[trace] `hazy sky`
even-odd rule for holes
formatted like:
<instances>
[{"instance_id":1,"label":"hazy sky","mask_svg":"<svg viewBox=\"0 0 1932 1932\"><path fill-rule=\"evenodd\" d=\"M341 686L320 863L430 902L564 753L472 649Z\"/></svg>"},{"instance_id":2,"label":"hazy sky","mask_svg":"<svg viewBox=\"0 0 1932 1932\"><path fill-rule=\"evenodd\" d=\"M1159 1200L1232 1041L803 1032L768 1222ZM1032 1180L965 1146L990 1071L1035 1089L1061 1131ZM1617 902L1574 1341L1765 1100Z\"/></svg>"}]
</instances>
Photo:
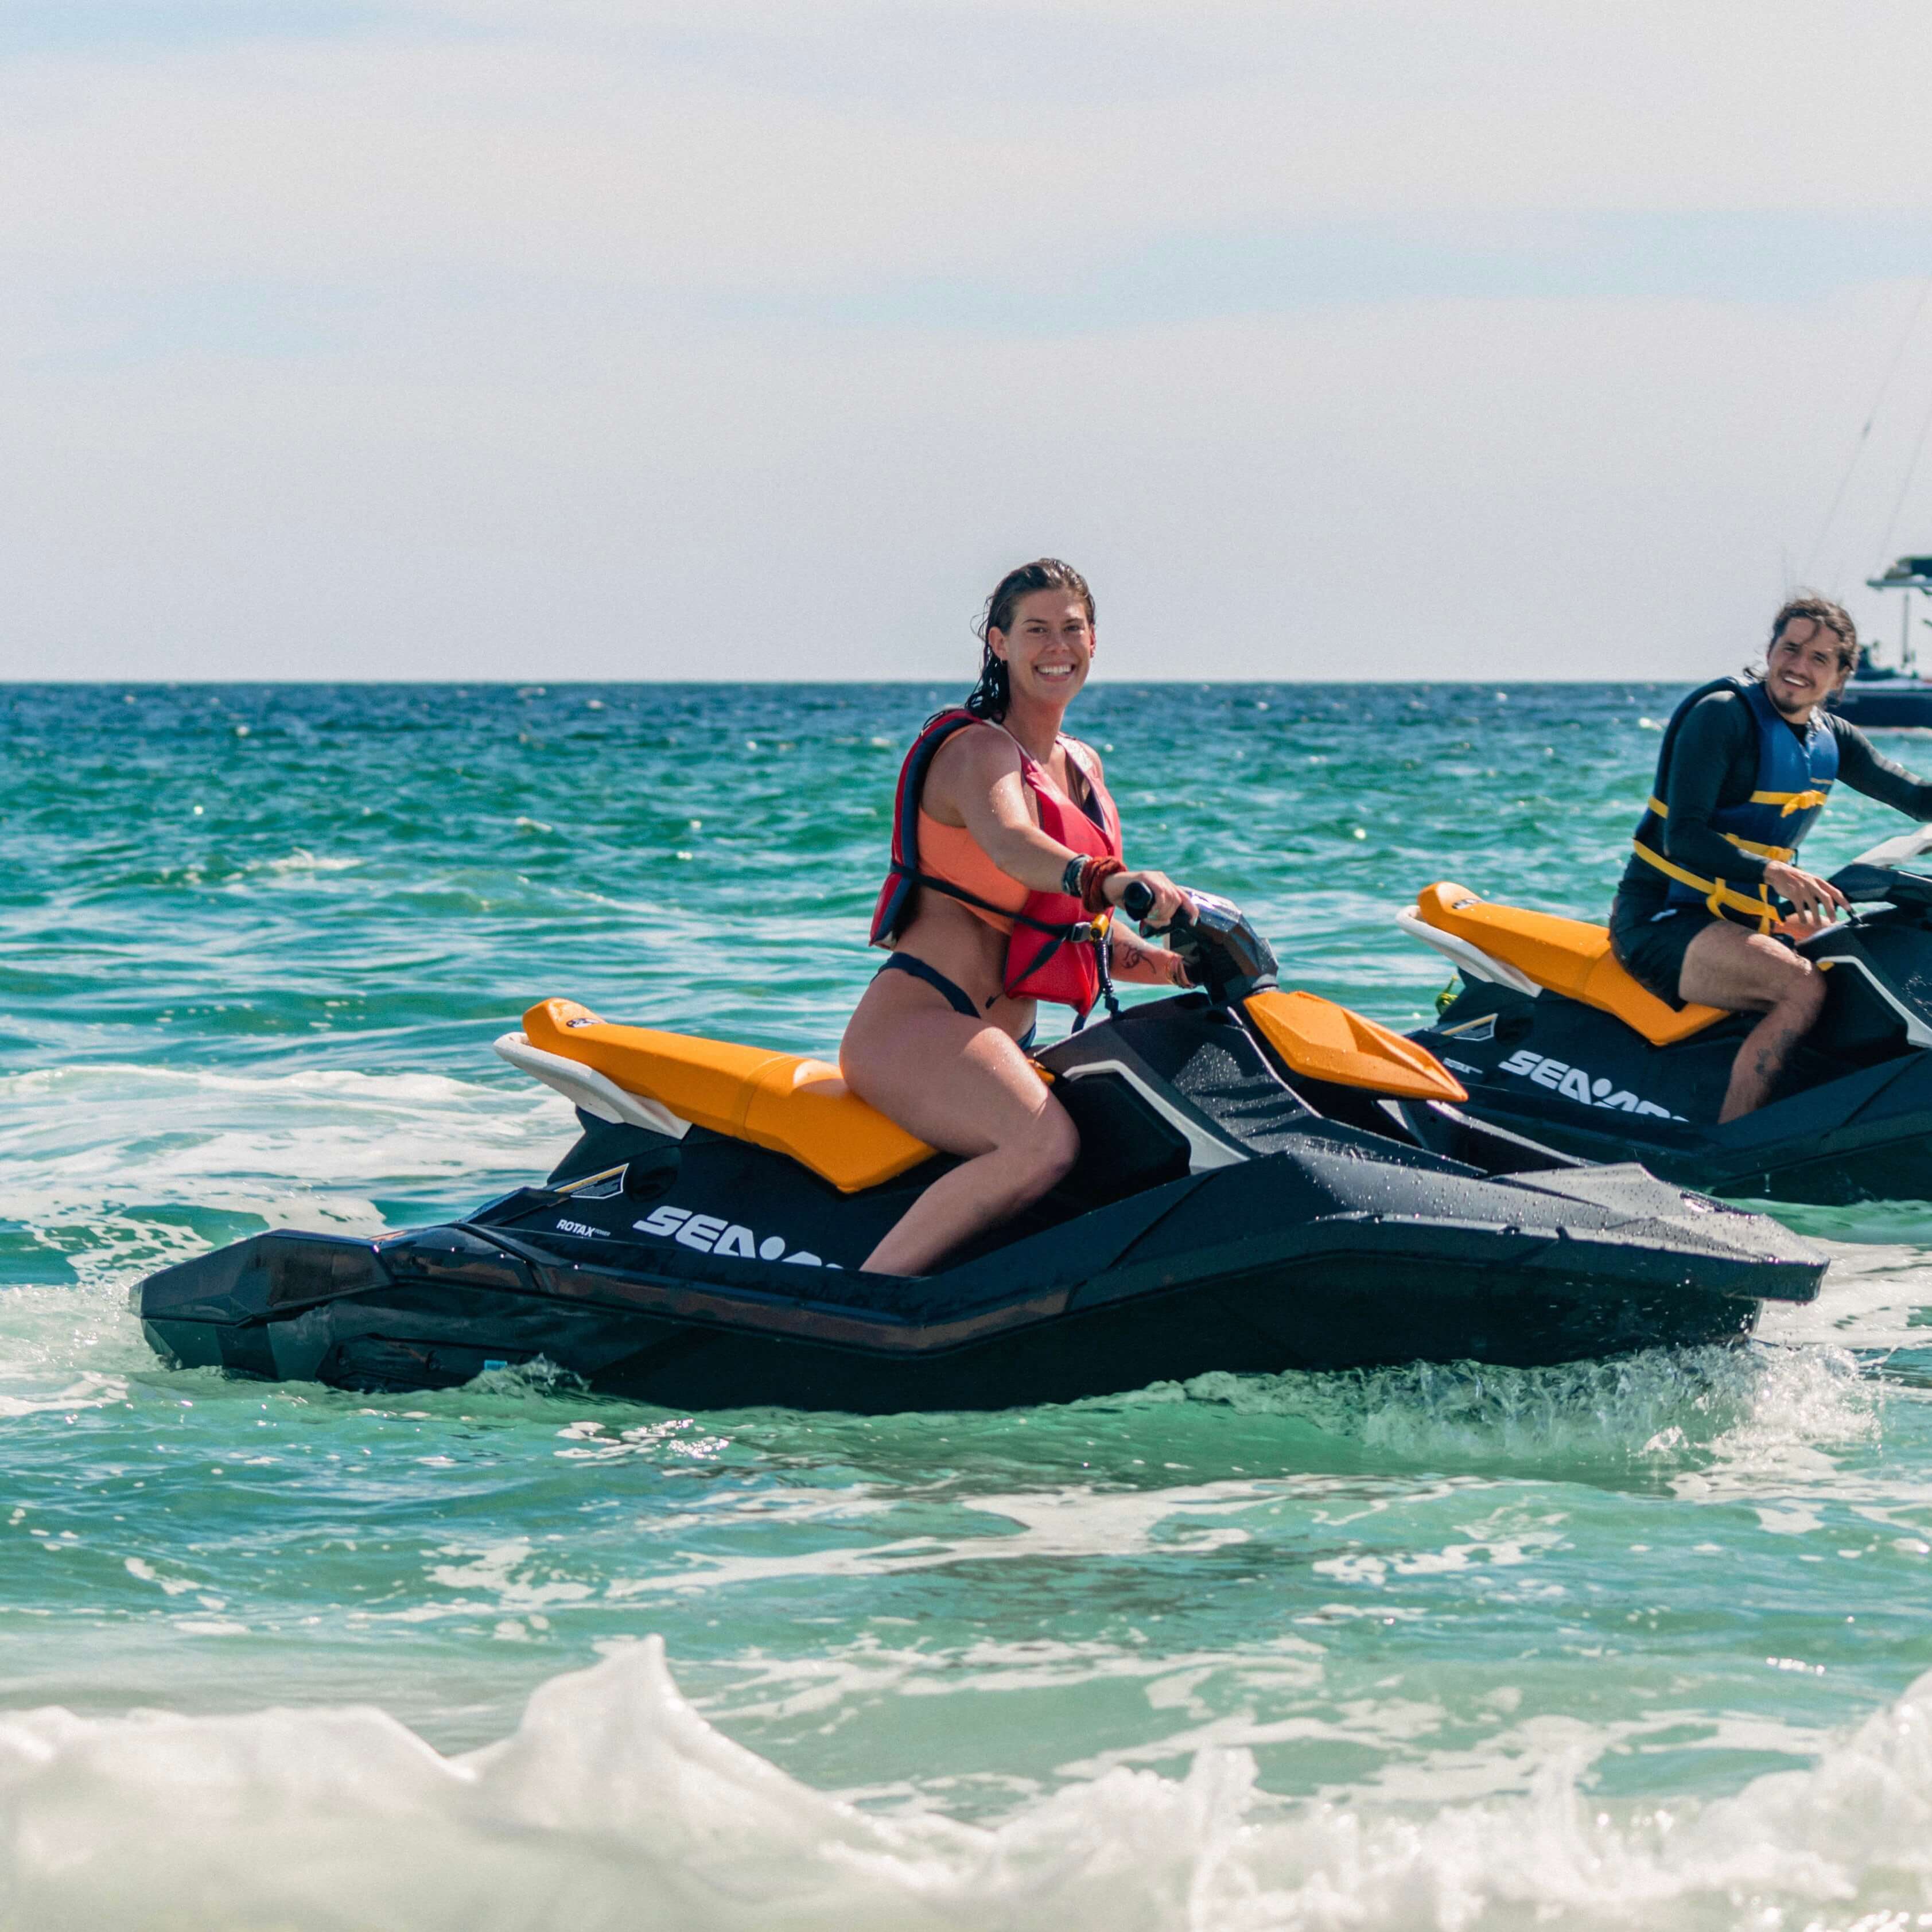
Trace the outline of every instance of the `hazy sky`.
<instances>
[{"instance_id":1,"label":"hazy sky","mask_svg":"<svg viewBox=\"0 0 1932 1932\"><path fill-rule=\"evenodd\" d=\"M1891 552L1932 548L1932 454L1907 477L1932 403L1932 40L1922 4L1436 0L1410 4L1047 0L1024 6L732 0L7 0L0 8L0 677L964 676L977 604L1005 566L1045 550L1074 560L1097 589L1103 670L1142 676L1700 676L1740 661L1788 583L1808 576L1894 637L1898 610L1859 584ZM1880 389L1885 400L1834 516L1827 515Z\"/></svg>"}]
</instances>

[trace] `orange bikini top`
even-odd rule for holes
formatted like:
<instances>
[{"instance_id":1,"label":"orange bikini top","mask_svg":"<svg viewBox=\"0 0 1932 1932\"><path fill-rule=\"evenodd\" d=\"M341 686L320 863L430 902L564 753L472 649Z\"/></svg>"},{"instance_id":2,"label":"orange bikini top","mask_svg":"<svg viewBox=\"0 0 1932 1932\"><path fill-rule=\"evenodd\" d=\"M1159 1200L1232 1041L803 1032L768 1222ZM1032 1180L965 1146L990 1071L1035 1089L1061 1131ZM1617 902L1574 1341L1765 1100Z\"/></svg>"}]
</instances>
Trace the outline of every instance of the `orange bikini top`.
<instances>
[{"instance_id":1,"label":"orange bikini top","mask_svg":"<svg viewBox=\"0 0 1932 1932\"><path fill-rule=\"evenodd\" d=\"M1000 869L964 826L954 827L938 820L921 808L918 813L918 848L922 870L932 878L957 886L1010 914L1022 910L1029 896L1029 888ZM1010 934L1014 922L968 902L959 902L997 930Z\"/></svg>"},{"instance_id":2,"label":"orange bikini top","mask_svg":"<svg viewBox=\"0 0 1932 1932\"><path fill-rule=\"evenodd\" d=\"M921 869L930 877L958 887L1010 915L1022 910L1029 896L1029 888L1002 871L965 827L951 826L934 818L920 806L918 810L918 848ZM1014 921L967 902L960 902L998 931L1010 934ZM1098 794L1095 780L1064 738L1070 766L1080 776L1091 798Z\"/></svg>"}]
</instances>

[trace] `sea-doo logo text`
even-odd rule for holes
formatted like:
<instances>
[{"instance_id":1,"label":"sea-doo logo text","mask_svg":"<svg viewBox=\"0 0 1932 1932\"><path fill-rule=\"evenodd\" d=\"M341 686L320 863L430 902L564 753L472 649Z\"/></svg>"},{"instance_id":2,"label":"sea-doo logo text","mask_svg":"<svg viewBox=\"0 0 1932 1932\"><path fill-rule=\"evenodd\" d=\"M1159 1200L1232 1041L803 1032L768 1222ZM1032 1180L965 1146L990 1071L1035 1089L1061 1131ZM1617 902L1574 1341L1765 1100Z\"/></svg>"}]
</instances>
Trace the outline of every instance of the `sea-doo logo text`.
<instances>
[{"instance_id":1,"label":"sea-doo logo text","mask_svg":"<svg viewBox=\"0 0 1932 1932\"><path fill-rule=\"evenodd\" d=\"M671 1239L700 1252L796 1264L839 1268L840 1264L825 1264L818 1256L802 1250L786 1253L787 1240L782 1236L770 1235L760 1240L748 1228L712 1216L695 1216L688 1210L665 1204L654 1210L646 1219L633 1223L638 1232Z\"/></svg>"},{"instance_id":2,"label":"sea-doo logo text","mask_svg":"<svg viewBox=\"0 0 1932 1932\"><path fill-rule=\"evenodd\" d=\"M1682 1119L1657 1102L1642 1100L1628 1090L1614 1090L1614 1082L1601 1076L1593 1078L1581 1070L1522 1048L1499 1064L1498 1072L1526 1077L1533 1082L1587 1106L1667 1119Z\"/></svg>"}]
</instances>

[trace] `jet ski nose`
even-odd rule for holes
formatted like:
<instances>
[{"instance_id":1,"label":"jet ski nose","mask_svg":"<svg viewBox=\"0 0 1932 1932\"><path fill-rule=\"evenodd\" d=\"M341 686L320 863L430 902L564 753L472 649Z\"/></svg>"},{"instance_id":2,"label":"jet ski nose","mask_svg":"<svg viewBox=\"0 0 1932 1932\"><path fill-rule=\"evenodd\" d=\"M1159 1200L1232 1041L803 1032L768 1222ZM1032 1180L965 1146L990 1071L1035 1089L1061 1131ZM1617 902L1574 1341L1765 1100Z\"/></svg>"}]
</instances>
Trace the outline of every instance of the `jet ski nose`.
<instances>
[{"instance_id":1,"label":"jet ski nose","mask_svg":"<svg viewBox=\"0 0 1932 1932\"><path fill-rule=\"evenodd\" d=\"M1593 1244L1640 1244L1647 1255L1666 1245L1695 1258L1700 1283L1760 1298L1802 1304L1816 1300L1828 1258L1826 1251L1766 1216L1693 1192L1658 1178L1639 1162L1626 1162L1515 1174L1505 1184L1612 1210L1617 1218L1590 1236Z\"/></svg>"}]
</instances>

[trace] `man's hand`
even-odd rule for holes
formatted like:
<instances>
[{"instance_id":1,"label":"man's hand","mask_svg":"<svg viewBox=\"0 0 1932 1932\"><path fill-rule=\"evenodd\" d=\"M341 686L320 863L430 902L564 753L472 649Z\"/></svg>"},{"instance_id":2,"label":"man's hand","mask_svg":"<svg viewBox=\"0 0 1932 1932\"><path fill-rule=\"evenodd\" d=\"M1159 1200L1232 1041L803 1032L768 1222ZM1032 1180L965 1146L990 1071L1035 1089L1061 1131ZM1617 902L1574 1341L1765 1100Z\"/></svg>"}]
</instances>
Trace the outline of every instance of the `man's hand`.
<instances>
[{"instance_id":1,"label":"man's hand","mask_svg":"<svg viewBox=\"0 0 1932 1932\"><path fill-rule=\"evenodd\" d=\"M1765 868L1764 880L1770 890L1792 903L1793 913L1780 924L1780 930L1796 938L1824 929L1834 921L1839 909L1848 909L1848 903L1842 894L1826 880L1785 862L1768 861Z\"/></svg>"}]
</instances>

